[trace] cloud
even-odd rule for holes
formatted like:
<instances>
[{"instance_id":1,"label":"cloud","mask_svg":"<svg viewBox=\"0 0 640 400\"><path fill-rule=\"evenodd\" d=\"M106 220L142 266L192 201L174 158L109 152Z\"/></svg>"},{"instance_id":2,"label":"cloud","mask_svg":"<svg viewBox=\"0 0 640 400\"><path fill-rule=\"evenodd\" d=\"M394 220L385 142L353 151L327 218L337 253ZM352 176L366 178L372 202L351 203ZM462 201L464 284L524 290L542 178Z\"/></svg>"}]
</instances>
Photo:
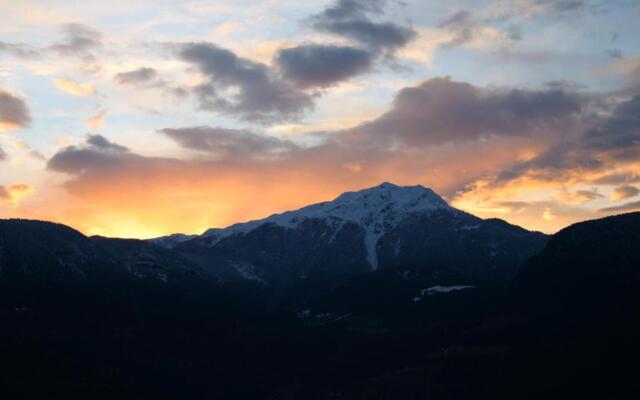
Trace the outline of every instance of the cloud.
<instances>
[{"instance_id":1,"label":"cloud","mask_svg":"<svg viewBox=\"0 0 640 400\"><path fill-rule=\"evenodd\" d=\"M617 104L608 116L600 118L592 127L577 135L568 135L543 152L532 159L518 163L507 170L502 171L498 176L498 183L516 179L526 175L533 176L538 179L549 180L559 179L564 174L606 171L620 165L628 164L640 161L640 96ZM606 183L606 179L612 180L612 176L596 178L601 183Z\"/></svg>"},{"instance_id":2,"label":"cloud","mask_svg":"<svg viewBox=\"0 0 640 400\"><path fill-rule=\"evenodd\" d=\"M592 183L600 185L613 185L635 183L640 182L640 175L630 172L618 172L620 173L607 174L592 180Z\"/></svg>"},{"instance_id":3,"label":"cloud","mask_svg":"<svg viewBox=\"0 0 640 400\"><path fill-rule=\"evenodd\" d=\"M101 225L105 229L91 233L118 235L132 235L126 228L132 219L148 228L137 236L159 235L178 230L198 232L213 226L223 226L240 221L257 218L334 197L342 192L374 185L390 179L400 184L422 183L445 195L452 193L461 183L472 181L512 159L513 153L511 147L500 143L489 146L462 146L445 151L425 149L419 153L395 149L377 149L352 143L338 131L332 139L305 147L250 132L210 127L164 129L160 134L171 134L184 149L194 150L194 154L176 158L148 156L136 153L103 137L90 137L82 143L62 148L47 162L47 170L66 175L64 186L69 196L56 217L85 231ZM465 166L471 157L480 157L471 170Z\"/></svg>"},{"instance_id":4,"label":"cloud","mask_svg":"<svg viewBox=\"0 0 640 400\"><path fill-rule=\"evenodd\" d=\"M84 96L94 94L97 90L93 84L81 84L71 80L67 79L54 79L53 82L56 88L66 93L76 96Z\"/></svg>"},{"instance_id":5,"label":"cloud","mask_svg":"<svg viewBox=\"0 0 640 400\"><path fill-rule=\"evenodd\" d=\"M610 57L613 59L620 59L624 57L622 51L619 49L615 48L613 49L605 49L605 53Z\"/></svg>"},{"instance_id":6,"label":"cloud","mask_svg":"<svg viewBox=\"0 0 640 400\"><path fill-rule=\"evenodd\" d=\"M89 148L101 151L112 153L127 153L130 151L125 147L111 142L102 135L88 135L86 142Z\"/></svg>"},{"instance_id":7,"label":"cloud","mask_svg":"<svg viewBox=\"0 0 640 400\"><path fill-rule=\"evenodd\" d=\"M178 54L181 58L197 67L201 74L207 78L207 82L197 86L194 91L198 98L202 109L232 114L246 120L266 123L270 122L297 119L306 111L313 108L313 96L301 90L291 83L282 79L267 65L239 57L232 52L208 43L190 43L179 46Z\"/></svg>"},{"instance_id":8,"label":"cloud","mask_svg":"<svg viewBox=\"0 0 640 400\"><path fill-rule=\"evenodd\" d=\"M101 136L91 136L83 143L62 148L47 162L47 170L67 175L64 186L72 197L72 204L83 204L84 219L75 214L68 218L81 228L96 224L89 215L101 215L103 225L117 228L117 220L126 225L132 218L153 228L154 234L163 234L178 229L196 232L212 226L222 226L244 220L263 217L272 213L331 198L344 191L373 185L390 179L401 184L422 183L451 198L459 190L485 176L512 164L519 156L514 147L521 138L504 131L504 140L488 141L463 139L469 135L458 133L450 138L443 136L424 142L417 146L399 146L381 136L386 134L405 143L411 138L404 129L383 132L358 128L313 134L313 140L299 139L303 145L249 131L216 127L164 128L158 132L194 153L178 158L148 156L134 152ZM416 106L413 114L419 115L433 105L429 101ZM477 98L492 97L495 91L474 87L480 94ZM542 209L537 208L535 221L540 220ZM554 225L567 221L559 216ZM468 104L453 102L452 106ZM435 113L430 118L443 117ZM447 128L449 122L439 124ZM499 106L495 113L501 114Z\"/></svg>"},{"instance_id":9,"label":"cloud","mask_svg":"<svg viewBox=\"0 0 640 400\"><path fill-rule=\"evenodd\" d=\"M63 37L62 41L49 47L53 50L62 55L69 56L75 56L80 57L88 61L95 58L93 51L102 46L102 36L100 32L89 26L77 23L71 23L62 26Z\"/></svg>"},{"instance_id":10,"label":"cloud","mask_svg":"<svg viewBox=\"0 0 640 400\"><path fill-rule=\"evenodd\" d=\"M4 131L30 127L31 119L28 107L24 100L0 88L0 131Z\"/></svg>"},{"instance_id":11,"label":"cloud","mask_svg":"<svg viewBox=\"0 0 640 400\"><path fill-rule=\"evenodd\" d=\"M185 97L189 94L188 90L181 86L172 83L162 79L160 75L156 69L149 67L141 67L139 68L119 73L114 76L114 80L118 85L125 86L130 86L140 88L159 89L172 96L179 98Z\"/></svg>"},{"instance_id":12,"label":"cloud","mask_svg":"<svg viewBox=\"0 0 640 400\"><path fill-rule=\"evenodd\" d=\"M158 78L158 73L154 68L146 67L142 67L137 69L129 71L116 74L114 79L118 84L123 85L133 85L148 84L154 81Z\"/></svg>"},{"instance_id":13,"label":"cloud","mask_svg":"<svg viewBox=\"0 0 640 400\"><path fill-rule=\"evenodd\" d=\"M474 39L474 31L479 27L480 23L474 19L473 14L469 11L465 10L461 10L447 17L439 24L439 28L447 30L452 33L453 37L446 45L453 46L464 44Z\"/></svg>"},{"instance_id":14,"label":"cloud","mask_svg":"<svg viewBox=\"0 0 640 400\"><path fill-rule=\"evenodd\" d=\"M179 228L191 232L259 217L333 197L341 192L371 185L390 179L401 184L423 183L452 200L454 205L483 216L505 215L514 222L550 231L593 215L592 204L605 202L593 180L624 173L625 169L600 157L601 151L591 151L596 159L583 159L593 173L582 173L573 154L583 146L601 146L608 141L584 139L598 129L633 126L634 107L624 102L592 115L590 100L577 93L553 88L537 90L485 88L437 77L399 91L389 111L372 121L350 129L327 132L317 132L293 142L246 130L204 126L160 129L159 133L190 152L176 158L142 155L101 136L89 136L83 144L61 148L47 163L47 170L66 174L65 187L86 213L109 217L101 223L113 227L119 221L135 219L162 234ZM93 221L74 215L73 220L81 228ZM564 169L578 176L583 181L568 179ZM613 158L619 148L602 151Z\"/></svg>"},{"instance_id":15,"label":"cloud","mask_svg":"<svg viewBox=\"0 0 640 400\"><path fill-rule=\"evenodd\" d=\"M395 144L410 146L424 146L480 139L491 135L512 136L522 136L546 133L554 133L572 122L573 118L580 113L582 104L578 95L560 90L486 89L444 78L433 78L413 87L404 88L396 95L391 110L377 119L350 130L355 139L363 134L367 137L373 137L384 145Z\"/></svg>"},{"instance_id":16,"label":"cloud","mask_svg":"<svg viewBox=\"0 0 640 400\"><path fill-rule=\"evenodd\" d=\"M337 83L368 71L372 68L373 56L365 50L347 46L306 44L299 46L280 50L275 62L280 66L286 79L294 82L297 86L302 88L331 86Z\"/></svg>"},{"instance_id":17,"label":"cloud","mask_svg":"<svg viewBox=\"0 0 640 400\"><path fill-rule=\"evenodd\" d=\"M3 161L7 159L8 157L7 153L4 150L0 145L0 161Z\"/></svg>"},{"instance_id":18,"label":"cloud","mask_svg":"<svg viewBox=\"0 0 640 400\"><path fill-rule=\"evenodd\" d=\"M477 11L471 11L463 9L454 12L445 18L438 24L438 28L449 33L451 38L442 45L446 47L469 46L481 47L499 44L509 44L522 40L522 31L518 23L528 19L543 17L550 17L559 18L569 16L591 8L582 0L521 0L517 1L498 1L489 6Z\"/></svg>"},{"instance_id":19,"label":"cloud","mask_svg":"<svg viewBox=\"0 0 640 400\"><path fill-rule=\"evenodd\" d=\"M634 55L632 56L620 58L605 65L599 68L598 72L603 73L614 78L619 81L618 85L619 85L618 89L614 91L613 95L624 96L633 96L640 95L640 55Z\"/></svg>"},{"instance_id":20,"label":"cloud","mask_svg":"<svg viewBox=\"0 0 640 400\"><path fill-rule=\"evenodd\" d=\"M517 201L534 198L538 201L554 201L549 207L551 214L557 216L557 220L544 220L556 229L582 218L591 218L593 212L612 213L637 209L637 202L597 209L585 204L596 199L599 207L605 200L597 189L598 185L627 185L640 181L637 171L640 165L640 97L624 100L613 100L603 97L585 99L582 112L574 117L574 123L559 131L563 135L546 135L542 137L543 145L530 155L499 168L491 174L481 178L456 194L454 203L472 212L498 212L490 205L503 200ZM516 223L525 220L524 214L510 213L510 220ZM625 194L617 193L614 188L613 198L632 194L633 189L624 189ZM597 188L591 190L583 190L586 185ZM558 209L559 205L571 208Z\"/></svg>"},{"instance_id":21,"label":"cloud","mask_svg":"<svg viewBox=\"0 0 640 400\"><path fill-rule=\"evenodd\" d=\"M255 134L249 131L216 127L194 127L188 128L172 129L168 128L158 131L185 148L208 154L218 159L230 158L235 159L244 159L255 158L264 159L285 156L290 152L299 148L292 142L268 136Z\"/></svg>"},{"instance_id":22,"label":"cloud","mask_svg":"<svg viewBox=\"0 0 640 400\"><path fill-rule=\"evenodd\" d=\"M640 192L640 190L634 186L627 185L615 188L613 192L612 199L616 201L622 200L637 196Z\"/></svg>"},{"instance_id":23,"label":"cloud","mask_svg":"<svg viewBox=\"0 0 640 400\"><path fill-rule=\"evenodd\" d=\"M10 184L5 186L0 185L0 205L7 204L13 206L17 205L23 198L33 192L33 187L27 184L18 183L14 184Z\"/></svg>"},{"instance_id":24,"label":"cloud","mask_svg":"<svg viewBox=\"0 0 640 400\"><path fill-rule=\"evenodd\" d=\"M103 127L104 125L106 114L106 110L102 110L95 115L91 117L86 121L87 127L91 128L92 129L99 129Z\"/></svg>"},{"instance_id":25,"label":"cloud","mask_svg":"<svg viewBox=\"0 0 640 400\"><path fill-rule=\"evenodd\" d=\"M566 191L560 192L557 197L557 198L565 203L572 204L583 204L593 200L600 199L606 197L600 193L596 191L590 190L578 190L572 192Z\"/></svg>"},{"instance_id":26,"label":"cloud","mask_svg":"<svg viewBox=\"0 0 640 400\"><path fill-rule=\"evenodd\" d=\"M279 50L274 60L285 79L294 83L298 87L303 89L314 88L326 88L369 71L373 68L375 62L384 57L387 61L395 55L396 51L405 47L418 37L418 33L411 28L400 26L390 22L375 22L370 19L371 15L384 15L385 0L338 0L320 13L308 19L315 30L329 33L350 40L355 45L306 43ZM407 53L415 55L415 51Z\"/></svg>"},{"instance_id":27,"label":"cloud","mask_svg":"<svg viewBox=\"0 0 640 400\"><path fill-rule=\"evenodd\" d=\"M546 220L547 221L552 221L558 218L557 217L557 216L553 214L552 208L548 207L546 208L545 208L542 214L542 219Z\"/></svg>"},{"instance_id":28,"label":"cloud","mask_svg":"<svg viewBox=\"0 0 640 400\"><path fill-rule=\"evenodd\" d=\"M598 212L605 213L615 213L635 211L640 210L640 201L636 201L632 202L626 203L625 204L618 206L608 207L598 210Z\"/></svg>"},{"instance_id":29,"label":"cloud","mask_svg":"<svg viewBox=\"0 0 640 400\"><path fill-rule=\"evenodd\" d=\"M47 163L47 169L58 172L73 173L80 173L110 166L123 162L139 159L141 157L131 153L126 147L113 143L101 135L88 135L86 142L83 146L69 146L62 149L53 156Z\"/></svg>"},{"instance_id":30,"label":"cloud","mask_svg":"<svg viewBox=\"0 0 640 400\"><path fill-rule=\"evenodd\" d=\"M518 1L507 1L497 2L483 12L484 16L487 20L498 22L503 22L515 19L527 19L543 17L560 17L573 16L578 13L588 10L596 11L596 7L589 4L584 0L520 0Z\"/></svg>"},{"instance_id":31,"label":"cloud","mask_svg":"<svg viewBox=\"0 0 640 400\"><path fill-rule=\"evenodd\" d=\"M39 57L40 53L35 49L31 46L21 43L11 43L0 41L0 54L4 53L16 57L26 59L34 58Z\"/></svg>"},{"instance_id":32,"label":"cloud","mask_svg":"<svg viewBox=\"0 0 640 400\"><path fill-rule=\"evenodd\" d=\"M405 46L417 37L416 31L411 28L402 26L389 22L376 22L370 19L369 15L379 15L384 14L384 8L386 1L378 0L371 1L359 0L338 0L331 6L311 18L312 24L316 30L329 33L346 38L366 47L376 53L391 55L397 50Z\"/></svg>"}]
</instances>

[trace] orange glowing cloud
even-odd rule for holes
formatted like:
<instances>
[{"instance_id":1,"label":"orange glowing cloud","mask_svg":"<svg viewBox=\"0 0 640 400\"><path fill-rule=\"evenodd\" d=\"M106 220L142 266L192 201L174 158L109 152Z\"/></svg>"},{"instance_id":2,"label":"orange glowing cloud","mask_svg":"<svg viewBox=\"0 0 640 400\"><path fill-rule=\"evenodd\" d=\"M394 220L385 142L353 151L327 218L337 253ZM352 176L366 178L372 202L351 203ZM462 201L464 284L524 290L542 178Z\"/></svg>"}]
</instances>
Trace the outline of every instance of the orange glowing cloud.
<instances>
[{"instance_id":1,"label":"orange glowing cloud","mask_svg":"<svg viewBox=\"0 0 640 400\"><path fill-rule=\"evenodd\" d=\"M633 127L634 102L621 103L610 116L596 121L596 128L587 131L581 117L585 106L580 95L556 91L487 90L447 79L434 79L399 91L390 110L379 117L349 129L310 133L313 144L305 144L305 136L285 139L244 130L215 127L191 127L158 130L158 134L173 141L182 151L183 159L139 154L102 136L90 135L85 142L60 149L47 163L47 169L59 179L64 178L65 199L41 208L34 206L28 211L51 217L51 208L56 210L55 220L80 228L84 233L129 237L149 237L178 232L199 233L211 227L220 227L331 199L343 192L392 181L398 184L421 184L435 190L457 207L483 217L501 217L527 228L553 232L573 222L590 218L608 205L611 189L595 182L608 174L627 172L638 174L633 130L611 131L610 126ZM610 124L621 118L626 124Z\"/></svg>"},{"instance_id":2,"label":"orange glowing cloud","mask_svg":"<svg viewBox=\"0 0 640 400\"><path fill-rule=\"evenodd\" d=\"M176 232L199 233L211 227L221 227L322 201L331 200L342 192L375 185L387 180L406 185L421 183L444 195L450 194L482 175L515 161L513 149L522 139L470 144L453 148L440 148L418 152L363 149L332 143L310 148L293 148L279 157L265 157L235 150L236 143L227 143L226 152L212 149L215 159L182 160L140 156L120 146L94 136L84 145L65 148L49 161L49 169L71 175L65 186L69 194L57 208L58 220L80 229L85 233L127 237L152 237ZM271 152L275 145L269 140L260 145L253 143L257 138L249 138L243 146ZM182 144L205 149L206 145L189 136ZM472 158L477 160L471 169L466 160ZM211 145L218 144L223 137L217 136Z\"/></svg>"},{"instance_id":3,"label":"orange glowing cloud","mask_svg":"<svg viewBox=\"0 0 640 400\"><path fill-rule=\"evenodd\" d=\"M81 84L71 80L65 79L54 79L53 82L56 88L63 92L76 96L84 96L96 93L96 87L92 84Z\"/></svg>"},{"instance_id":4,"label":"orange glowing cloud","mask_svg":"<svg viewBox=\"0 0 640 400\"><path fill-rule=\"evenodd\" d=\"M106 110L102 110L97 114L89 118L86 122L87 127L91 128L92 129L98 129L103 127L105 122L106 112Z\"/></svg>"},{"instance_id":5,"label":"orange glowing cloud","mask_svg":"<svg viewBox=\"0 0 640 400\"><path fill-rule=\"evenodd\" d=\"M17 183L15 184L11 184L4 186L0 185L0 205L17 206L23 198L30 194L34 191L33 187L27 184Z\"/></svg>"}]
</instances>

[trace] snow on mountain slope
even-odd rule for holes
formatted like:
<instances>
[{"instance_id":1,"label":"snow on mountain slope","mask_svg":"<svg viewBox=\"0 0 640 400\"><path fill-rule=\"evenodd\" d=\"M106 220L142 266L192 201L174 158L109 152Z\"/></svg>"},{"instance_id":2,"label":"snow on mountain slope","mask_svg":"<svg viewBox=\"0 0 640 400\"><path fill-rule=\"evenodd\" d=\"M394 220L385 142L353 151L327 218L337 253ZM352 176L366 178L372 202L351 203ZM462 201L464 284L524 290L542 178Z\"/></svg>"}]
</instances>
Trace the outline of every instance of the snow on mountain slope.
<instances>
[{"instance_id":1,"label":"snow on mountain slope","mask_svg":"<svg viewBox=\"0 0 640 400\"><path fill-rule=\"evenodd\" d=\"M265 219L236 224L224 229L210 229L201 236L210 240L209 246L215 246L221 239L233 235L247 233L264 224L271 223L290 229L296 229L300 223L308 219L322 219L336 227L336 233L346 221L359 224L365 232L364 244L366 249L367 260L374 271L378 266L378 260L376 246L381 236L388 230L396 226L412 214L419 213L427 213L434 210L449 210L453 212L459 212L450 206L432 190L419 185L415 186L399 186L386 182L374 187L355 192L348 192L341 195L332 201L315 204L296 210L273 215Z\"/></svg>"},{"instance_id":2,"label":"snow on mountain slope","mask_svg":"<svg viewBox=\"0 0 640 400\"><path fill-rule=\"evenodd\" d=\"M179 244L195 238L198 236L196 235L189 235L179 233L166 236L150 239L148 241L155 244L168 249L172 249Z\"/></svg>"}]
</instances>

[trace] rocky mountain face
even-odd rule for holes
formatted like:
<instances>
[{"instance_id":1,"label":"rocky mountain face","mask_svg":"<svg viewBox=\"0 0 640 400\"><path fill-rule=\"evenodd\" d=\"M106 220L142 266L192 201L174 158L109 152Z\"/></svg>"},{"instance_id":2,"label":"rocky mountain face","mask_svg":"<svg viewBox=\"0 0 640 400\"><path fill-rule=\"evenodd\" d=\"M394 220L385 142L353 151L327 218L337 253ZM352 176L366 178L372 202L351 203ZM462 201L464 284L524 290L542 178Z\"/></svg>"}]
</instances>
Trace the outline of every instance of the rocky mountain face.
<instances>
[{"instance_id":1,"label":"rocky mountain face","mask_svg":"<svg viewBox=\"0 0 640 400\"><path fill-rule=\"evenodd\" d=\"M392 270L437 282L444 280L483 281L507 284L525 260L540 251L548 238L541 233L531 232L499 220L484 220L449 206L443 199L431 190L421 186L403 187L384 182L378 186L356 192L345 193L332 201L311 205L298 210L274 215L265 219L239 224L223 229L212 229L197 237L176 242L166 238L154 239L156 243L169 243L169 247L221 275L227 280L244 280L282 290L291 289L306 293L321 292L337 287L358 276L372 272Z\"/></svg>"}]
</instances>

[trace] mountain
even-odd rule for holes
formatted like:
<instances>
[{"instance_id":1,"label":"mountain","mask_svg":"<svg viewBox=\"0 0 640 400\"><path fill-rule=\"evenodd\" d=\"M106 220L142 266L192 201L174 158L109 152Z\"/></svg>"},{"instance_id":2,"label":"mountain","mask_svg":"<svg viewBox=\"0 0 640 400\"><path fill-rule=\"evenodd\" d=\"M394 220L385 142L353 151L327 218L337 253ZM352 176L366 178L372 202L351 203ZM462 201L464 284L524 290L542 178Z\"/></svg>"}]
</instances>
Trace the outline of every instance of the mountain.
<instances>
[{"instance_id":1,"label":"mountain","mask_svg":"<svg viewBox=\"0 0 640 400\"><path fill-rule=\"evenodd\" d=\"M550 238L493 219L483 220L453 208L427 188L386 185L343 195L332 201L194 237L157 241L87 237L66 226L38 221L0 220L0 326L0 398L185 399L214 398L237 399L391 399L631 398L640 388L634 367L639 356L640 314L640 212L572 225ZM276 295L292 308L255 307ZM374 266L367 238L376 237ZM541 248L519 268L512 263ZM511 274L517 275L510 286L506 281Z\"/></svg>"},{"instance_id":2,"label":"mountain","mask_svg":"<svg viewBox=\"0 0 640 400\"><path fill-rule=\"evenodd\" d=\"M0 279L7 281L35 282L53 286L60 284L111 281L143 281L160 284L181 285L191 281L216 281L216 277L204 271L179 254L168 250L160 246L141 240L112 239L100 237L87 237L75 230L64 225L41 221L11 219L13 220L0 220Z\"/></svg>"},{"instance_id":3,"label":"mountain","mask_svg":"<svg viewBox=\"0 0 640 400\"><path fill-rule=\"evenodd\" d=\"M384 183L375 187L343 194L333 200L222 229L211 229L199 236L178 234L146 241L85 236L66 226L39 221L15 220L0 221L0 277L61 284L89 282L98 284L106 279L183 287L207 285L225 291L237 301L245 301L268 306L281 305L301 311L303 306L324 309L339 303L350 310L353 301L389 299L391 303L412 301L421 290L440 285L444 286L493 284L506 285L526 259L542 249L548 237L494 219L484 220L449 206L444 200L430 189L420 186L400 186ZM369 302L369 308L379 307L373 302Z\"/></svg>"},{"instance_id":4,"label":"mountain","mask_svg":"<svg viewBox=\"0 0 640 400\"><path fill-rule=\"evenodd\" d=\"M531 258L521 269L513 284L513 297L523 308L549 315L574 318L578 316L594 319L596 313L612 314L625 308L640 305L640 213L636 212L584 222L572 225L555 234L541 253Z\"/></svg>"},{"instance_id":5,"label":"mountain","mask_svg":"<svg viewBox=\"0 0 640 400\"><path fill-rule=\"evenodd\" d=\"M178 233L173 234L166 236L160 237L148 240L150 242L156 244L160 246L168 249L172 249L179 244L197 237L197 235L189 235Z\"/></svg>"},{"instance_id":6,"label":"mountain","mask_svg":"<svg viewBox=\"0 0 640 400\"><path fill-rule=\"evenodd\" d=\"M464 286L432 287L420 292L425 296L415 304L428 303L416 313L408 302L395 304L388 312L431 320L416 328L403 325L402 333L368 329L369 336L382 335L388 343L378 345L389 350L381 363L392 364L396 354L402 353L400 365L375 372L376 361L368 360L371 370L363 374L353 373L351 378L336 384L314 385L310 383L294 392L275 398L354 399L380 398L477 399L603 398L612 399L633 399L640 389L636 366L640 353L640 222L640 213L631 213L571 225L552 236L544 250L524 263L505 296ZM381 285L370 277L359 286L369 288L373 285L381 298L387 293L380 291ZM350 286L339 303L360 297ZM354 326L346 318L338 322L348 329ZM350 368L339 369L336 375L349 373ZM365 369L365 363L353 363Z\"/></svg>"},{"instance_id":7,"label":"mountain","mask_svg":"<svg viewBox=\"0 0 640 400\"><path fill-rule=\"evenodd\" d=\"M547 237L495 219L484 220L450 206L439 196L431 190L422 186L398 186L388 182L371 188L342 194L334 200L312 205L259 220L234 225L224 229L211 229L197 237L176 242L169 238L155 239L155 243L169 243L169 247L202 266L211 269L228 281L245 281L269 287L281 294L290 291L302 297L325 293L359 276L382 271L392 271L436 284L446 281L508 283L524 260L540 251L546 243Z\"/></svg>"}]
</instances>

